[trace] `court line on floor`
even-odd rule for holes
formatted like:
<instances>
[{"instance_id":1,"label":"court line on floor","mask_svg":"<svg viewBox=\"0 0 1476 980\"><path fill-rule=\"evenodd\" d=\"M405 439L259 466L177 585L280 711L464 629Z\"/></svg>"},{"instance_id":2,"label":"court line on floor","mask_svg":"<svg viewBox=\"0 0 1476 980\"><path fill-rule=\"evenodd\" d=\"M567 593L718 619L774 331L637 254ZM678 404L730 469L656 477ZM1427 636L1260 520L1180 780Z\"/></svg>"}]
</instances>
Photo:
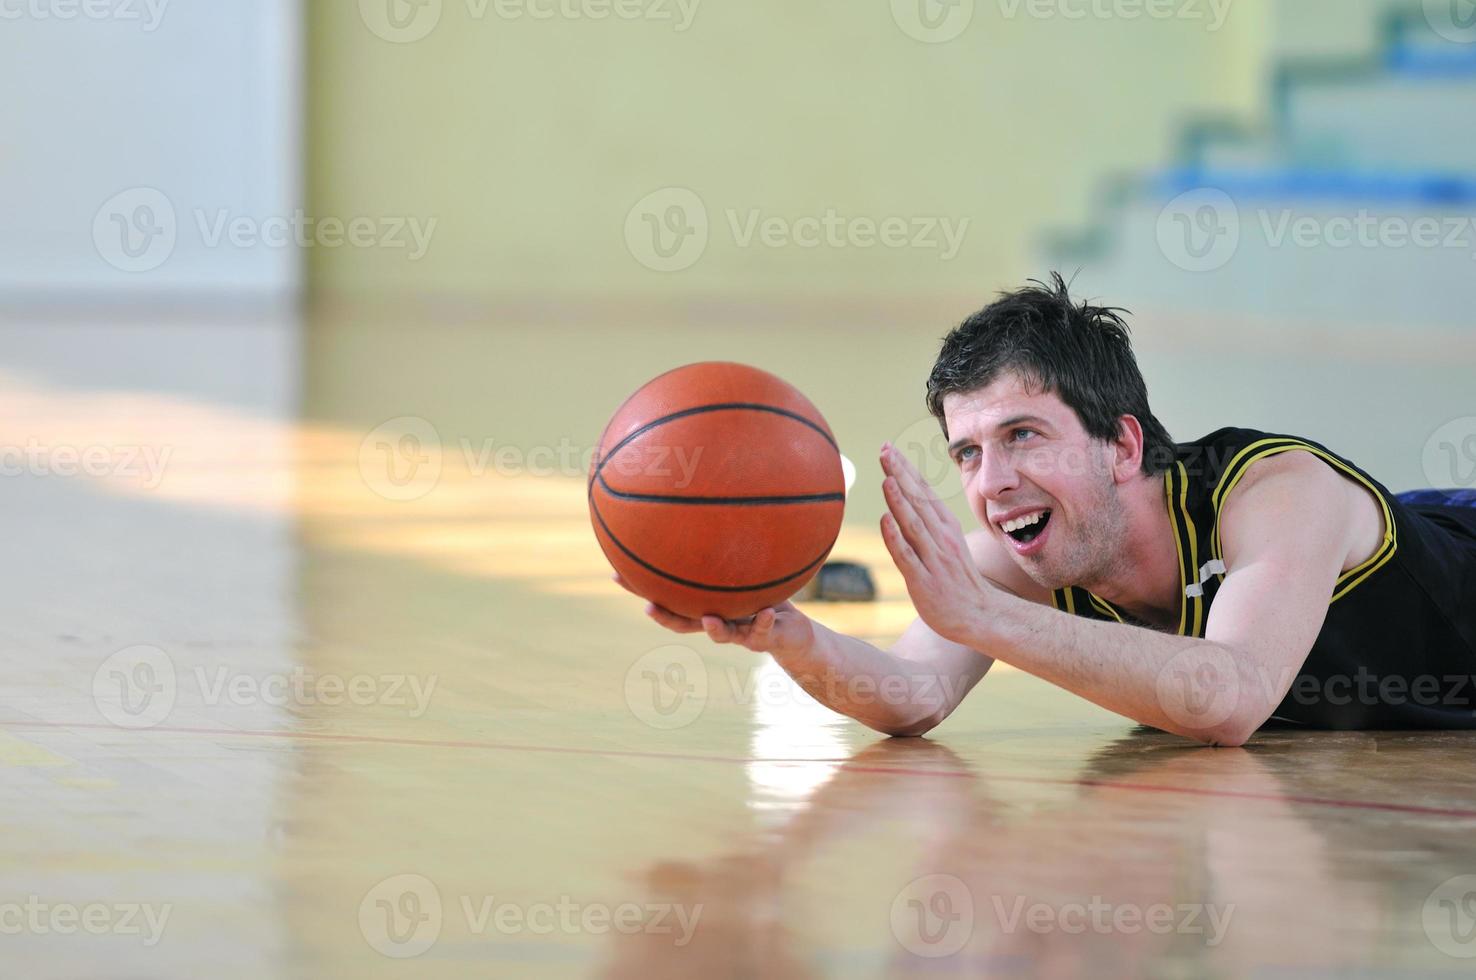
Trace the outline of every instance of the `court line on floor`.
<instances>
[{"instance_id":1,"label":"court line on floor","mask_svg":"<svg viewBox=\"0 0 1476 980\"><path fill-rule=\"evenodd\" d=\"M1085 778L1016 776L956 770L852 763L850 758L764 758L706 755L635 750L549 746L464 740L423 739L340 733L221 729L174 726L155 726L144 729L125 729L105 723L0 720L0 728L29 728L102 730L124 735L174 734L318 741L342 744L376 744L410 747L453 748L625 758L710 762L732 764L820 764L842 766L852 772L973 779L1039 785L1078 786L1114 790L1305 804L1351 809L1470 819L1476 819L1476 809L1343 799L1292 794L1263 793L1183 786L1169 786Z\"/></svg>"}]
</instances>

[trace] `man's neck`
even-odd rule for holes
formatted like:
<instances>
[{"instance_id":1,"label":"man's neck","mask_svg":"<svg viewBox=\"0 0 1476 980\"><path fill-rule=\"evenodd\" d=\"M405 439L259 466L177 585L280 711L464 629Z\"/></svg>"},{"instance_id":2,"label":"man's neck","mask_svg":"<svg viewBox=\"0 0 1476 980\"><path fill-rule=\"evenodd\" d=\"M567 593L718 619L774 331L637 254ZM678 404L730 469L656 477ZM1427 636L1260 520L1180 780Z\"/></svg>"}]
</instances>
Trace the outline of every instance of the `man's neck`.
<instances>
[{"instance_id":1,"label":"man's neck","mask_svg":"<svg viewBox=\"0 0 1476 980\"><path fill-rule=\"evenodd\" d=\"M1122 493L1126 514L1124 548L1116 563L1098 580L1080 583L1089 591L1139 620L1154 626L1172 629L1179 623L1182 599L1179 593L1181 572L1176 539L1162 477L1135 480L1125 486Z\"/></svg>"}]
</instances>

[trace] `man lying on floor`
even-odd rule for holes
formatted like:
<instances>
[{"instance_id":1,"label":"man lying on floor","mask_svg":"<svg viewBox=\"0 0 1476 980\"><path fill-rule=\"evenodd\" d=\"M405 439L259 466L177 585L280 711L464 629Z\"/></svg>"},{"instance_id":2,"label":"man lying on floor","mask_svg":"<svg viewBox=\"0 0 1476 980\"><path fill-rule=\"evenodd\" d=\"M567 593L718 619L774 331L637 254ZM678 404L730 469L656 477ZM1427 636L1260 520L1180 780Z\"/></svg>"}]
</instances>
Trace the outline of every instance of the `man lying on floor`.
<instances>
[{"instance_id":1,"label":"man lying on floor","mask_svg":"<svg viewBox=\"0 0 1476 980\"><path fill-rule=\"evenodd\" d=\"M666 628L766 652L821 702L889 735L918 735L941 723L998 659L1141 723L1218 745L1240 745L1272 718L1319 728L1476 728L1476 490L1421 490L1395 495L1354 464L1307 438L1225 427L1195 441L1176 444L1152 413L1124 322L1115 310L1075 303L1058 274L1051 281L1004 295L947 335L927 386L927 406L940 421L978 529L966 533L906 458L889 444L881 452L886 501L881 531L920 616L888 651L833 631L786 603L739 624L708 615L699 622L648 604L647 613Z\"/></svg>"}]
</instances>

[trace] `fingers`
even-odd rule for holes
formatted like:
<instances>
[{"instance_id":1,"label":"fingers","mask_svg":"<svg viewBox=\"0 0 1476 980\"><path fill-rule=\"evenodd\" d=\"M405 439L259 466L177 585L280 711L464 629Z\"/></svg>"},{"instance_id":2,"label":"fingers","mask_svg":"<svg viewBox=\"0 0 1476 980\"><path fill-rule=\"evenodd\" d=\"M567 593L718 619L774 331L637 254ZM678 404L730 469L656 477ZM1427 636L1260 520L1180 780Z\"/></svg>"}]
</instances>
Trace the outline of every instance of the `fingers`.
<instances>
[{"instance_id":1,"label":"fingers","mask_svg":"<svg viewBox=\"0 0 1476 980\"><path fill-rule=\"evenodd\" d=\"M895 518L892 513L883 513L881 520L882 535L895 564L909 582L924 570L924 565L901 531Z\"/></svg>"},{"instance_id":2,"label":"fingers","mask_svg":"<svg viewBox=\"0 0 1476 980\"><path fill-rule=\"evenodd\" d=\"M919 512L921 516L935 515L946 524L954 516L918 471L910 459L888 442L883 447L881 456L884 470L896 479L907 499Z\"/></svg>"},{"instance_id":3,"label":"fingers","mask_svg":"<svg viewBox=\"0 0 1476 980\"><path fill-rule=\"evenodd\" d=\"M893 511L900 529L921 560L930 567L940 559L951 563L962 558L967 551L962 526L950 508L936 494L907 457L888 443L882 447L882 465L896 489L894 493L884 481L889 507Z\"/></svg>"},{"instance_id":4,"label":"fingers","mask_svg":"<svg viewBox=\"0 0 1476 980\"><path fill-rule=\"evenodd\" d=\"M760 651L767 649L776 617L775 609L769 608L759 612L747 622L737 622L727 621L715 615L705 615L702 619L702 626L711 640L718 643L738 643L751 650Z\"/></svg>"},{"instance_id":5,"label":"fingers","mask_svg":"<svg viewBox=\"0 0 1476 980\"><path fill-rule=\"evenodd\" d=\"M698 619L684 617L653 602L647 601L644 612L647 616L666 629L685 634L704 632L715 642L722 643L738 642L750 647L755 642L767 642L776 618L776 610L770 608L744 620L728 621L716 615L706 615ZM612 580L631 593L640 594L616 571L612 576Z\"/></svg>"},{"instance_id":6,"label":"fingers","mask_svg":"<svg viewBox=\"0 0 1476 980\"><path fill-rule=\"evenodd\" d=\"M894 476L888 476L883 483L883 491L892 519L909 546L925 563L936 553L936 542L928 523L927 512L916 505Z\"/></svg>"},{"instance_id":7,"label":"fingers","mask_svg":"<svg viewBox=\"0 0 1476 980\"><path fill-rule=\"evenodd\" d=\"M678 615L654 603L648 602L645 609L646 615L665 628L678 633L693 633L702 632L704 627L701 622Z\"/></svg>"}]
</instances>

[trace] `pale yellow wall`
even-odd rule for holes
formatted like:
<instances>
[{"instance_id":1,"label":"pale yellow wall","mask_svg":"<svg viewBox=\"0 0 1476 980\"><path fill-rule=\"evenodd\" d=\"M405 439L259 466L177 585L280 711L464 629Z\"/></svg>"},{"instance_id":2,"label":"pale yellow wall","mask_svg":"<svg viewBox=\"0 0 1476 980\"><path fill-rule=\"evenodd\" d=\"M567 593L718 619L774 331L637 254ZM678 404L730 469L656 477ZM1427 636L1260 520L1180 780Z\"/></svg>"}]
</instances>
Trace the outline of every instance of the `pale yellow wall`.
<instances>
[{"instance_id":1,"label":"pale yellow wall","mask_svg":"<svg viewBox=\"0 0 1476 980\"><path fill-rule=\"evenodd\" d=\"M1081 221L1088 192L1105 173L1164 162L1180 119L1197 109L1254 111L1266 44L1265 0L1231 0L1224 25L1212 33L1204 20L1033 18L1027 0L977 0L969 28L948 44L923 44L901 31L886 0L705 0L687 30L646 20L507 20L472 0L446 0L434 31L415 43L391 44L368 30L360 9L404 0L311 3L310 192L313 212L341 217L410 215L439 221L425 258L411 263L402 249L314 249L309 264L320 293L392 291L498 297L692 295L792 296L982 294L1041 271L1031 264L1039 233ZM723 213L754 208L766 215L939 216L971 221L961 252L949 262L932 249L737 247ZM669 184L697 192L712 219L711 241L699 262L682 272L655 273L631 258L623 235L627 212L643 195Z\"/></svg>"}]
</instances>

